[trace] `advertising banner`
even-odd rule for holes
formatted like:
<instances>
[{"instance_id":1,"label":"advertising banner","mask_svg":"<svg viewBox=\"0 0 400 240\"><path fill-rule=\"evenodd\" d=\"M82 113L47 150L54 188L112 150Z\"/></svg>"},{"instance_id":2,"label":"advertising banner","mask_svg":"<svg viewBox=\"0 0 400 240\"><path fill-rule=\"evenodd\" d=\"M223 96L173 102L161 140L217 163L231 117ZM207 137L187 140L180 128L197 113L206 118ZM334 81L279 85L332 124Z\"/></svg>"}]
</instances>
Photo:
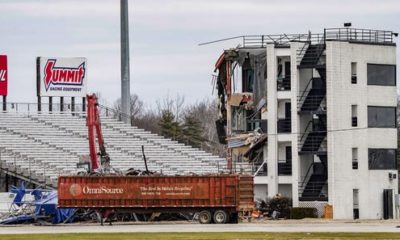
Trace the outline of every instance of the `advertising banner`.
<instances>
[{"instance_id":1,"label":"advertising banner","mask_svg":"<svg viewBox=\"0 0 400 240\"><path fill-rule=\"evenodd\" d=\"M48 96L71 97L85 97L87 89L87 58L57 58L37 57L37 95L43 97Z\"/></svg>"},{"instance_id":2,"label":"advertising banner","mask_svg":"<svg viewBox=\"0 0 400 240\"><path fill-rule=\"evenodd\" d=\"M5 55L0 55L0 96L7 96L8 78L7 58L7 56Z\"/></svg>"}]
</instances>

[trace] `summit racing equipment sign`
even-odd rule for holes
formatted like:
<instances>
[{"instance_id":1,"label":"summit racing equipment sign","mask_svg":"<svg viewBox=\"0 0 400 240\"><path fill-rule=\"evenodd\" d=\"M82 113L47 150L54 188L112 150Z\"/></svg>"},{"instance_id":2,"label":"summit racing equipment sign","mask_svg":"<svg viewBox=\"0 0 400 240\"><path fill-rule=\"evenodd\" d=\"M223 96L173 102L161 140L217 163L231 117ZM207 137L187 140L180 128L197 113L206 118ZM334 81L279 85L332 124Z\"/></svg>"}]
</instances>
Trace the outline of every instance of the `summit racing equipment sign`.
<instances>
[{"instance_id":1,"label":"summit racing equipment sign","mask_svg":"<svg viewBox=\"0 0 400 240\"><path fill-rule=\"evenodd\" d=\"M38 96L50 96L83 97L86 95L87 81L87 62L86 58L51 58L37 57L37 78Z\"/></svg>"},{"instance_id":2,"label":"summit racing equipment sign","mask_svg":"<svg viewBox=\"0 0 400 240\"><path fill-rule=\"evenodd\" d=\"M0 96L7 96L8 78L7 58L7 56L5 55L0 55Z\"/></svg>"}]
</instances>

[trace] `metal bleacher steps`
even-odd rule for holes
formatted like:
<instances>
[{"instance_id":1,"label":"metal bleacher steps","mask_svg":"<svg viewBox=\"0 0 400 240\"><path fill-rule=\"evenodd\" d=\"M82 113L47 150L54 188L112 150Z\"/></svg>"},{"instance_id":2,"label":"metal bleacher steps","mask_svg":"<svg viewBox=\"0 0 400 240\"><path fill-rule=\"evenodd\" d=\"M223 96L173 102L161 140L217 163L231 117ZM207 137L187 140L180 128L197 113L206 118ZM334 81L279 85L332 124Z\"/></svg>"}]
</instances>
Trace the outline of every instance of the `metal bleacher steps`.
<instances>
[{"instance_id":1,"label":"metal bleacher steps","mask_svg":"<svg viewBox=\"0 0 400 240\"><path fill-rule=\"evenodd\" d=\"M86 122L85 115L81 113L32 113L0 112L0 166L2 170L23 179L53 187L57 187L57 178L61 175L74 175L78 172L77 165L80 159L88 157L89 152ZM167 175L204 174L218 173L226 170L226 163L223 159L196 148L191 147L121 122L109 116L102 116L101 121L106 149L111 158L111 166L121 172L131 168L144 170L144 165L141 147L144 146L149 170L158 172Z\"/></svg>"}]
</instances>

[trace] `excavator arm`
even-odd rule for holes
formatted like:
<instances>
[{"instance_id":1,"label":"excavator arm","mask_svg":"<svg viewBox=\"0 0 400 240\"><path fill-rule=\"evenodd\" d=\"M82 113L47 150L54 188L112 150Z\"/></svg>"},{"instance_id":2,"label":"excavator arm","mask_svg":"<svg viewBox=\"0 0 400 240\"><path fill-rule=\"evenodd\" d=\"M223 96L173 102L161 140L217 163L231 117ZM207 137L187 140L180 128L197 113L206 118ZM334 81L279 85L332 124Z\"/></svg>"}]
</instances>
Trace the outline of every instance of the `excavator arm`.
<instances>
[{"instance_id":1,"label":"excavator arm","mask_svg":"<svg viewBox=\"0 0 400 240\"><path fill-rule=\"evenodd\" d=\"M91 164L91 172L98 170L101 166L102 169L109 168L110 163L110 159L107 153L104 145L104 141L101 128L99 112L98 107L97 98L95 94L87 95L87 115L86 122L88 129L89 148ZM96 137L99 147L99 151L97 154L96 145ZM99 163L98 156L100 156L100 165Z\"/></svg>"}]
</instances>

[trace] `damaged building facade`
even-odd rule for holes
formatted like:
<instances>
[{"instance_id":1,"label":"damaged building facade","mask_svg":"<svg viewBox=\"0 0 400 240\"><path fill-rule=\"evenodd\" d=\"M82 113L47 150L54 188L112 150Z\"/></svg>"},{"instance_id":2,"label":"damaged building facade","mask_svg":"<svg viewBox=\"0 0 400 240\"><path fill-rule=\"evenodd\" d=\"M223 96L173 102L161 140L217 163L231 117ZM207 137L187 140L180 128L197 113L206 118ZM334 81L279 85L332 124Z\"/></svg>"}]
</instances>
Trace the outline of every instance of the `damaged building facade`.
<instances>
[{"instance_id":1,"label":"damaged building facade","mask_svg":"<svg viewBox=\"0 0 400 240\"><path fill-rule=\"evenodd\" d=\"M220 142L226 144L228 165L233 172L250 173L255 176L255 198L265 200L279 194L291 198L294 207L316 207L321 215L326 204L333 205L333 218L338 219L385 219L398 217L398 174L396 160L397 141L396 116L397 97L396 88L396 46L394 42L395 33L388 31L347 28L324 29L321 34L294 34L247 36L239 37L242 41L238 47L224 51L215 64L214 81L218 96L219 118L216 124Z\"/></svg>"}]
</instances>

